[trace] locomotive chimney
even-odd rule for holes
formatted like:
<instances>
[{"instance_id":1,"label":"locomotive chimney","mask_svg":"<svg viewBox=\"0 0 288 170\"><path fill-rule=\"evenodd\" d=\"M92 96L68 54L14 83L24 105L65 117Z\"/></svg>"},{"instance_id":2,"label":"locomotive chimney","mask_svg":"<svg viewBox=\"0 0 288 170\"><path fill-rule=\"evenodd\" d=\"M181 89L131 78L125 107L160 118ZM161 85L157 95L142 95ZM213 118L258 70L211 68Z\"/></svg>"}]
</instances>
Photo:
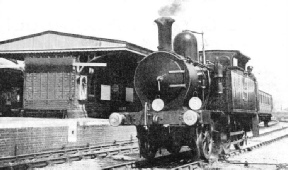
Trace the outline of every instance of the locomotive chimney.
<instances>
[{"instance_id":1,"label":"locomotive chimney","mask_svg":"<svg viewBox=\"0 0 288 170\"><path fill-rule=\"evenodd\" d=\"M158 50L161 51L172 51L172 42L171 44L172 38L172 25L175 20L169 17L161 17L155 20L156 24L157 22L158 28L158 39L159 43Z\"/></svg>"}]
</instances>

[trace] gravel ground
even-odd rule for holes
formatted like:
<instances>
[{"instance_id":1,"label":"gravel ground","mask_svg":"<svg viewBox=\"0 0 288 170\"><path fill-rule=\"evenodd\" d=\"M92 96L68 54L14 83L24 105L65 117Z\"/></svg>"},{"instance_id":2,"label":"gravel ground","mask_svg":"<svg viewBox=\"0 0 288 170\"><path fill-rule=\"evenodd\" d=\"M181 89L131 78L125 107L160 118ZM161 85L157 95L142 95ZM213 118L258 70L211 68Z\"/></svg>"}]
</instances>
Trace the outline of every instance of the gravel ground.
<instances>
[{"instance_id":1,"label":"gravel ground","mask_svg":"<svg viewBox=\"0 0 288 170\"><path fill-rule=\"evenodd\" d=\"M74 161L70 163L61 164L57 165L53 165L42 168L35 168L35 170L101 170L101 168L99 162L101 162L97 159L85 159L87 160L75 161Z\"/></svg>"},{"instance_id":2,"label":"gravel ground","mask_svg":"<svg viewBox=\"0 0 288 170\"><path fill-rule=\"evenodd\" d=\"M255 149L251 152L247 152L243 154L234 156L229 158L226 162L215 162L206 168L209 169L241 169L274 169L272 170L279 169L288 169L288 137L278 141L262 147L258 149ZM253 138L248 140L248 146L253 146L261 142L269 140L269 139L279 137L277 136L288 134L288 129L273 133L269 135L261 137ZM280 123L272 127L261 130L261 133L276 129L278 128L287 127L287 123ZM243 165L247 161L248 166Z\"/></svg>"},{"instance_id":3,"label":"gravel ground","mask_svg":"<svg viewBox=\"0 0 288 170\"><path fill-rule=\"evenodd\" d=\"M258 149L253 150L253 152L247 152L243 154L234 156L234 157L227 159L229 160L227 161L232 163L222 162L215 162L210 166L206 168L211 169L215 168L224 169L274 169L272 170L279 169L288 169L288 138L284 138L284 139ZM243 164L246 162L248 163L248 167Z\"/></svg>"},{"instance_id":4,"label":"gravel ground","mask_svg":"<svg viewBox=\"0 0 288 170\"><path fill-rule=\"evenodd\" d=\"M237 160L241 162L245 162L246 161L249 163L264 163L269 164L267 163L274 164L287 164L288 166L288 138L285 138L281 140L266 146L262 149L263 148L256 149L252 152L250 153L248 152L244 154L235 156L232 159L231 157L231 161L233 160Z\"/></svg>"}]
</instances>

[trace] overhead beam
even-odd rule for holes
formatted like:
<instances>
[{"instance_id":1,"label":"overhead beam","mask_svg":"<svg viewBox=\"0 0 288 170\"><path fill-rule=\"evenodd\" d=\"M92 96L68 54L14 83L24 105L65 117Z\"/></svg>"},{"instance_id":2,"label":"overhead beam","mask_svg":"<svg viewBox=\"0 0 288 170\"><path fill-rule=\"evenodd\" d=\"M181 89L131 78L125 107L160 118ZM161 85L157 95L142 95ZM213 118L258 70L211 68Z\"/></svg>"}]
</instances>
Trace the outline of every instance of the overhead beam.
<instances>
[{"instance_id":1,"label":"overhead beam","mask_svg":"<svg viewBox=\"0 0 288 170\"><path fill-rule=\"evenodd\" d=\"M79 74L84 68L85 67L106 67L107 65L107 63L82 63L76 62L71 65L76 66L76 69Z\"/></svg>"},{"instance_id":2,"label":"overhead beam","mask_svg":"<svg viewBox=\"0 0 288 170\"><path fill-rule=\"evenodd\" d=\"M73 66L77 66L86 67L84 66L93 67L106 67L107 65L107 63L73 63Z\"/></svg>"}]
</instances>

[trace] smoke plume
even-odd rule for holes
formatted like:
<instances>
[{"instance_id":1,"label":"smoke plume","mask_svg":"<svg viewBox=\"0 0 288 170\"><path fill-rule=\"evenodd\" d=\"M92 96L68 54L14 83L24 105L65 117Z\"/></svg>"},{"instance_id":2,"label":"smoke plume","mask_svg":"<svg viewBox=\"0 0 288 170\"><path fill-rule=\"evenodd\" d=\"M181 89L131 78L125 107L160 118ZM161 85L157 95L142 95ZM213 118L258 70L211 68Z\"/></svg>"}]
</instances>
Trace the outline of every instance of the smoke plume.
<instances>
[{"instance_id":1,"label":"smoke plume","mask_svg":"<svg viewBox=\"0 0 288 170\"><path fill-rule=\"evenodd\" d=\"M183 5L184 0L174 0L172 4L167 5L161 8L158 12L159 15L163 17L168 17L177 15L177 12L178 14L181 10Z\"/></svg>"}]
</instances>

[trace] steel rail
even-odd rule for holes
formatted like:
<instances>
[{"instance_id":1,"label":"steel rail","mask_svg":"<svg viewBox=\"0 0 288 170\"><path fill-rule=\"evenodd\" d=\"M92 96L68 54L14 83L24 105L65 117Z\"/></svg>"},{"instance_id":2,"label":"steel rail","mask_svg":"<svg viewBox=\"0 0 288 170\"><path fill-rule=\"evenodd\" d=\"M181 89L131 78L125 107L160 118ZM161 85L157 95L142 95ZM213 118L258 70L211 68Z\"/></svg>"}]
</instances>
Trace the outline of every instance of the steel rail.
<instances>
[{"instance_id":1,"label":"steel rail","mask_svg":"<svg viewBox=\"0 0 288 170\"><path fill-rule=\"evenodd\" d=\"M288 133L287 135L282 136L266 141L260 143L256 145L246 148L240 150L232 151L228 154L222 155L222 159L223 157L226 158L221 160L224 161L228 161L226 160L228 157L232 157L234 155L238 155L244 153L248 151L252 151L253 149L261 147L267 145L271 143L282 139L288 137ZM175 167L167 168L167 167L161 169L179 170L184 170L203 169L209 163L204 163L204 161L197 161L195 162L189 163L182 165L176 165ZM103 167L103 169L111 170L126 169L137 169L137 167L135 166L137 163L137 161L133 161L129 162L125 162L114 165ZM259 135L261 136L265 136L271 134L271 133L287 129L288 127L281 127L283 128L273 130L269 132L266 132L262 134ZM156 169L160 169L162 168L156 167L158 168L153 167L149 168L146 167L143 169L148 170Z\"/></svg>"},{"instance_id":2,"label":"steel rail","mask_svg":"<svg viewBox=\"0 0 288 170\"><path fill-rule=\"evenodd\" d=\"M54 151L49 151L30 154L21 155L8 157L0 158L0 168L21 166L26 165L30 167L41 167L46 166L52 164L56 164L63 163L76 160L80 160L86 157L94 158L99 157L105 157L117 154L138 151L138 140L130 140L128 141L121 141L121 143L114 144L108 145L98 145L86 147L79 147L79 146L67 149L62 149Z\"/></svg>"},{"instance_id":3,"label":"steel rail","mask_svg":"<svg viewBox=\"0 0 288 170\"><path fill-rule=\"evenodd\" d=\"M244 153L249 152L255 149L265 146L280 140L284 138L288 137L288 134L286 134L281 136L280 136L276 138L265 141L249 147L238 150L236 150L222 156L224 159L224 160L230 157L237 155L239 155Z\"/></svg>"}]
</instances>

